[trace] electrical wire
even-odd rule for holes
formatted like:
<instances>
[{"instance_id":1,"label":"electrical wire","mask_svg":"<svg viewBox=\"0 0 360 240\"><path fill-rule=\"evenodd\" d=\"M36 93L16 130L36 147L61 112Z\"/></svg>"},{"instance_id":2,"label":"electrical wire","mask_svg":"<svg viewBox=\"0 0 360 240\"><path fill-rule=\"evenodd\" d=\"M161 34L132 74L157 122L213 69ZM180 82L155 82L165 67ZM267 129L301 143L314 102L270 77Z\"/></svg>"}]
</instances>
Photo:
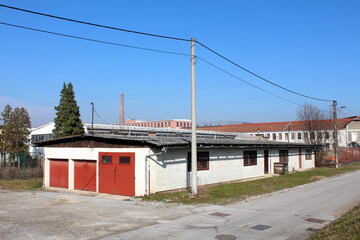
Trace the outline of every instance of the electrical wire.
<instances>
[{"instance_id":1,"label":"electrical wire","mask_svg":"<svg viewBox=\"0 0 360 240\"><path fill-rule=\"evenodd\" d=\"M33 28L18 25L2 22L0 22L0 24L2 24L8 26L29 30L56 35L71 38L89 41L99 43L111 45L124 47L136 49L149 51L168 54L186 56L191 56L188 54L166 51L154 49L140 47L128 45L105 41L93 39L82 37L71 35L65 34L49 31Z\"/></svg>"},{"instance_id":2,"label":"electrical wire","mask_svg":"<svg viewBox=\"0 0 360 240\"><path fill-rule=\"evenodd\" d=\"M300 96L311 99L315 100L328 102L332 102L333 100L322 99L313 97L303 94L297 92L284 87L277 84L271 81L266 79L255 73L238 64L222 55L215 51L198 41L196 41L199 45L203 47L216 55L230 63L238 67L256 77L268 83L284 90Z\"/></svg>"},{"instance_id":3,"label":"electrical wire","mask_svg":"<svg viewBox=\"0 0 360 240\"><path fill-rule=\"evenodd\" d=\"M342 108L348 111L348 112L352 112L353 113L357 116L359 116L359 113L358 113L354 111L350 108L346 106L346 105L341 102L337 102L339 103L339 105L345 106Z\"/></svg>"},{"instance_id":4,"label":"electrical wire","mask_svg":"<svg viewBox=\"0 0 360 240\"><path fill-rule=\"evenodd\" d=\"M95 109L94 110L95 114L106 124L111 125L108 123L97 113Z\"/></svg>"},{"instance_id":5,"label":"electrical wire","mask_svg":"<svg viewBox=\"0 0 360 240\"><path fill-rule=\"evenodd\" d=\"M0 8L1 7L24 12L38 15L57 19L67 21L98 27L126 32L131 33L144 35L153 37L169 39L173 40L190 42L191 40L189 39L174 37L143 32L125 29L109 26L93 23L62 17L48 14L29 10L15 7L2 4L0 4ZM198 41L196 41L198 44L226 61L236 66L258 78L270 84L289 92L306 98L315 100L320 101L331 102L334 100L323 99L309 96L289 89L273 82L251 71L229 59L212 49L208 47L204 44Z\"/></svg>"},{"instance_id":6,"label":"electrical wire","mask_svg":"<svg viewBox=\"0 0 360 240\"><path fill-rule=\"evenodd\" d=\"M198 56L197 57L198 59L215 68L231 76L232 77L237 79L253 87L266 93L276 97L278 98L294 104L300 106L304 106L302 105L287 99L279 96L270 92L255 85L245 80L240 78L229 72L223 69L208 61Z\"/></svg>"},{"instance_id":7,"label":"electrical wire","mask_svg":"<svg viewBox=\"0 0 360 240\"><path fill-rule=\"evenodd\" d=\"M1 22L0 23L1 24L13 27L29 30L45 33L51 34L59 36L72 38L82 40L105 44L130 48L143 50L169 54L185 56L190 56L192 55L182 53L172 52L160 50L146 48L128 45L121 44L110 42L98 40L87 38L71 35L54 32L38 29L23 26ZM204 59L197 56L197 58L204 62L233 77L251 86L269 94L278 98L289 102L297 105L302 106L302 105L294 102L285 98L279 96L259 87L244 80L236 76L217 66Z\"/></svg>"},{"instance_id":8,"label":"electrical wire","mask_svg":"<svg viewBox=\"0 0 360 240\"><path fill-rule=\"evenodd\" d=\"M0 7L2 7L10 9L24 12L38 15L52 18L67 21L93 26L98 27L121 31L131 33L143 35L160 38L169 39L173 40L190 42L192 40L183 38L173 37L149 33L125 29L109 26L93 23L62 17L48 14L29 10L15 7L2 4L0 4Z\"/></svg>"}]
</instances>

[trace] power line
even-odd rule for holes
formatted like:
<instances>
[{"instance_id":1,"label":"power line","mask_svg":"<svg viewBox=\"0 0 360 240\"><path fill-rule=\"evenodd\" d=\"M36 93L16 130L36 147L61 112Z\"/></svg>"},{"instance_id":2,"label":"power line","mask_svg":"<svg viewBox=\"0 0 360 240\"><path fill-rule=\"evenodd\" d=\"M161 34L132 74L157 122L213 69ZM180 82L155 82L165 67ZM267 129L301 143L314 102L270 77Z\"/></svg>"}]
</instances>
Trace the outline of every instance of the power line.
<instances>
[{"instance_id":1,"label":"power line","mask_svg":"<svg viewBox=\"0 0 360 240\"><path fill-rule=\"evenodd\" d=\"M0 4L0 8L1 7L24 12L57 19L93 26L126 32L154 37L169 39L174 40L190 42L192 40L183 38L173 37L143 32L125 29L109 26L93 23L62 17L33 11L25 9L15 7L2 4ZM258 78L270 84L289 92L303 97L319 101L331 102L334 100L323 99L309 96L289 89L273 82L251 71L229 59L210 48L198 41L195 41L200 45L211 52L223 59L236 66Z\"/></svg>"},{"instance_id":2,"label":"power line","mask_svg":"<svg viewBox=\"0 0 360 240\"><path fill-rule=\"evenodd\" d=\"M2 4L0 4L0 7L2 7L10 9L24 12L38 15L53 18L77 23L82 24L98 27L104 28L121 31L130 33L143 35L160 38L175 40L182 41L190 42L192 40L182 38L174 37L149 33L131 30L125 29L109 26L93 23L62 17L33 11L25 9L15 7Z\"/></svg>"},{"instance_id":3,"label":"power line","mask_svg":"<svg viewBox=\"0 0 360 240\"><path fill-rule=\"evenodd\" d=\"M106 124L111 125L109 124L97 113L95 109L94 110L95 114Z\"/></svg>"},{"instance_id":4,"label":"power line","mask_svg":"<svg viewBox=\"0 0 360 240\"><path fill-rule=\"evenodd\" d=\"M268 83L284 90L300 96L311 99L321 101L332 102L333 100L322 99L309 96L302 94L284 87L277 84L260 76L257 74L245 68L231 60L222 55L215 51L198 41L196 41L197 43L203 47L221 58L238 67L245 71L262 80Z\"/></svg>"},{"instance_id":5,"label":"power line","mask_svg":"<svg viewBox=\"0 0 360 240\"><path fill-rule=\"evenodd\" d=\"M360 113L356 112L350 108L346 106L346 104L341 103L343 102L338 102L340 106L341 105L345 107L342 109L348 110L346 111L351 112L354 113L357 117L359 114Z\"/></svg>"},{"instance_id":6,"label":"power line","mask_svg":"<svg viewBox=\"0 0 360 240\"><path fill-rule=\"evenodd\" d=\"M0 24L2 24L8 26L19 28L29 30L45 33L51 34L54 35L66 37L76 39L89 41L99 43L111 45L124 47L136 49L149 51L163 53L177 55L185 56L189 56L191 55L182 53L166 51L161 50L146 48L134 46L110 42L99 40L87 38L71 35L65 34L49 31L33 28L18 25L2 22L0 22Z\"/></svg>"},{"instance_id":7,"label":"power line","mask_svg":"<svg viewBox=\"0 0 360 240\"><path fill-rule=\"evenodd\" d=\"M223 69L208 61L198 56L197 57L198 59L215 68L243 82L257 89L267 93L278 98L294 104L300 106L304 106L302 105L287 99L279 96L270 92L255 85L245 80L240 78L229 72Z\"/></svg>"},{"instance_id":8,"label":"power line","mask_svg":"<svg viewBox=\"0 0 360 240\"><path fill-rule=\"evenodd\" d=\"M105 44L124 47L136 49L156 52L176 55L187 56L191 56L188 54L160 50L140 47L128 45L116 43L104 41L87 38L71 35L65 34L49 31L38 29L23 26L2 22L0 22L0 24L13 27L29 30L45 33L65 37L88 41ZM237 79L251 86L269 94L278 98L294 104L297 105L302 106L302 105L272 93L236 76L229 72L204 59L197 56L197 58L211 66Z\"/></svg>"}]
</instances>

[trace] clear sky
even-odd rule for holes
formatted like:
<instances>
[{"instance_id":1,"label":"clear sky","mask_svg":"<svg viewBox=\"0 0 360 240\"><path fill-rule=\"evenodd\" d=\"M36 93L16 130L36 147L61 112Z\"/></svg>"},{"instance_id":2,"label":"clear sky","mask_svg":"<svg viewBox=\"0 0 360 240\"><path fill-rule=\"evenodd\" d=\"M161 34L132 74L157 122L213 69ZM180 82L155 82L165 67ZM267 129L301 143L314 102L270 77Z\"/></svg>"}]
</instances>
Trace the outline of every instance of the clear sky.
<instances>
[{"instance_id":1,"label":"clear sky","mask_svg":"<svg viewBox=\"0 0 360 240\"><path fill-rule=\"evenodd\" d=\"M339 106L348 106L339 112L339 117L360 115L360 0L270 0L184 1L88 0L51 0L20 0L16 1L2 0L2 4L74 19L133 30L189 39L194 38L242 66L286 88L314 97L339 101ZM0 111L7 104L16 107L25 107L30 114L33 126L38 126L52 120L56 114L54 108L59 102L59 94L64 82L72 82L80 109L83 122L91 122L91 102L95 102L95 123L119 123L120 92L125 93L125 117L144 120L191 119L191 71L189 57L159 53L108 45L51 35L7 26L0 24ZM297 96L268 84L219 58L197 44L195 53L203 59L281 98L263 92L199 60L196 65L197 77L197 121L230 120L252 122L263 122L296 120L296 112L301 104L306 102L316 105L325 110L330 110L331 102L316 101ZM141 47L190 54L190 43L161 39L71 23L0 7L0 21L60 33Z\"/></svg>"}]
</instances>

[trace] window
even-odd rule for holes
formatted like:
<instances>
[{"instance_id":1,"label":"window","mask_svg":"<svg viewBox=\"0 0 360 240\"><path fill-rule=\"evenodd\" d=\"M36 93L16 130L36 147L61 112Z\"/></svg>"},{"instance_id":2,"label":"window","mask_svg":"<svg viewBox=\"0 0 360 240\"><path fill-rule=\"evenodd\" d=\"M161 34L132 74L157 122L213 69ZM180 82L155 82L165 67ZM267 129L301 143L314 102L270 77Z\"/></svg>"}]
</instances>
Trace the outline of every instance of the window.
<instances>
[{"instance_id":1,"label":"window","mask_svg":"<svg viewBox=\"0 0 360 240\"><path fill-rule=\"evenodd\" d=\"M294 140L295 138L295 133L291 133L291 140Z\"/></svg>"},{"instance_id":2,"label":"window","mask_svg":"<svg viewBox=\"0 0 360 240\"><path fill-rule=\"evenodd\" d=\"M282 140L282 133L279 133L279 140Z\"/></svg>"},{"instance_id":3,"label":"window","mask_svg":"<svg viewBox=\"0 0 360 240\"><path fill-rule=\"evenodd\" d=\"M52 134L39 134L35 135L32 135L31 138L31 142L33 143L43 141L50 140L54 137L53 136Z\"/></svg>"},{"instance_id":4,"label":"window","mask_svg":"<svg viewBox=\"0 0 360 240\"><path fill-rule=\"evenodd\" d=\"M320 141L323 139L323 135L322 132L317 132L316 136L317 134L317 140Z\"/></svg>"},{"instance_id":5,"label":"window","mask_svg":"<svg viewBox=\"0 0 360 240\"><path fill-rule=\"evenodd\" d=\"M301 133L297 133L297 139L300 140L302 139L302 134Z\"/></svg>"},{"instance_id":6,"label":"window","mask_svg":"<svg viewBox=\"0 0 360 240\"><path fill-rule=\"evenodd\" d=\"M273 135L273 140L276 140L276 133L271 134Z\"/></svg>"},{"instance_id":7,"label":"window","mask_svg":"<svg viewBox=\"0 0 360 240\"><path fill-rule=\"evenodd\" d=\"M209 152L197 152L197 169L198 171L205 170L209 170ZM191 170L191 152L188 152L187 165L187 169L189 173Z\"/></svg>"},{"instance_id":8,"label":"window","mask_svg":"<svg viewBox=\"0 0 360 240\"><path fill-rule=\"evenodd\" d=\"M312 158L312 150L310 149L305 149L305 160L311 160Z\"/></svg>"},{"instance_id":9,"label":"window","mask_svg":"<svg viewBox=\"0 0 360 240\"><path fill-rule=\"evenodd\" d=\"M285 140L289 140L289 134L287 133L285 133Z\"/></svg>"},{"instance_id":10,"label":"window","mask_svg":"<svg viewBox=\"0 0 360 240\"><path fill-rule=\"evenodd\" d=\"M252 166L257 165L257 151L244 151L244 157L243 155L244 161L244 166Z\"/></svg>"},{"instance_id":11,"label":"window","mask_svg":"<svg viewBox=\"0 0 360 240\"><path fill-rule=\"evenodd\" d=\"M279 158L280 162L288 162L288 150L279 150Z\"/></svg>"},{"instance_id":12,"label":"window","mask_svg":"<svg viewBox=\"0 0 360 240\"><path fill-rule=\"evenodd\" d=\"M311 132L310 134L310 138L313 139L315 139L315 132Z\"/></svg>"},{"instance_id":13,"label":"window","mask_svg":"<svg viewBox=\"0 0 360 240\"><path fill-rule=\"evenodd\" d=\"M119 164L130 164L130 156L120 156L119 159Z\"/></svg>"},{"instance_id":14,"label":"window","mask_svg":"<svg viewBox=\"0 0 360 240\"><path fill-rule=\"evenodd\" d=\"M112 156L102 156L102 163L106 163L104 164L108 163L112 163Z\"/></svg>"},{"instance_id":15,"label":"window","mask_svg":"<svg viewBox=\"0 0 360 240\"><path fill-rule=\"evenodd\" d=\"M328 139L329 139L329 132L325 132L325 138Z\"/></svg>"}]
</instances>

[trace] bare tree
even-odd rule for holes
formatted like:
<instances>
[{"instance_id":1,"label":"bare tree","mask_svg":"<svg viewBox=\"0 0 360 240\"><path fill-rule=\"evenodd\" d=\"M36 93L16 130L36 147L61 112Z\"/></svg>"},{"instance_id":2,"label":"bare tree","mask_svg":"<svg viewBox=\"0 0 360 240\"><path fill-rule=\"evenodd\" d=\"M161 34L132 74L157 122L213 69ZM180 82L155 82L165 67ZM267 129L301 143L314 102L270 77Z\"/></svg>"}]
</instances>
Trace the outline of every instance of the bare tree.
<instances>
[{"instance_id":1,"label":"bare tree","mask_svg":"<svg viewBox=\"0 0 360 240\"><path fill-rule=\"evenodd\" d=\"M311 144L318 144L325 145L325 139L328 138L329 131L331 127L332 122L325 120L326 116L324 112L318 107L308 103L304 103L306 104L298 109L297 113L297 119L301 122L302 126L301 127L303 132L303 136L306 143ZM322 160L325 155L325 150L320 150L322 151L316 152L316 166L320 166Z\"/></svg>"},{"instance_id":2,"label":"bare tree","mask_svg":"<svg viewBox=\"0 0 360 240\"><path fill-rule=\"evenodd\" d=\"M299 108L296 114L297 114L297 119L302 122L302 127L303 131L304 139L306 143L315 144L323 144L324 136L325 133L328 129L328 125L330 124L325 121L325 113L316 106L308 103L304 103L306 104Z\"/></svg>"}]
</instances>

